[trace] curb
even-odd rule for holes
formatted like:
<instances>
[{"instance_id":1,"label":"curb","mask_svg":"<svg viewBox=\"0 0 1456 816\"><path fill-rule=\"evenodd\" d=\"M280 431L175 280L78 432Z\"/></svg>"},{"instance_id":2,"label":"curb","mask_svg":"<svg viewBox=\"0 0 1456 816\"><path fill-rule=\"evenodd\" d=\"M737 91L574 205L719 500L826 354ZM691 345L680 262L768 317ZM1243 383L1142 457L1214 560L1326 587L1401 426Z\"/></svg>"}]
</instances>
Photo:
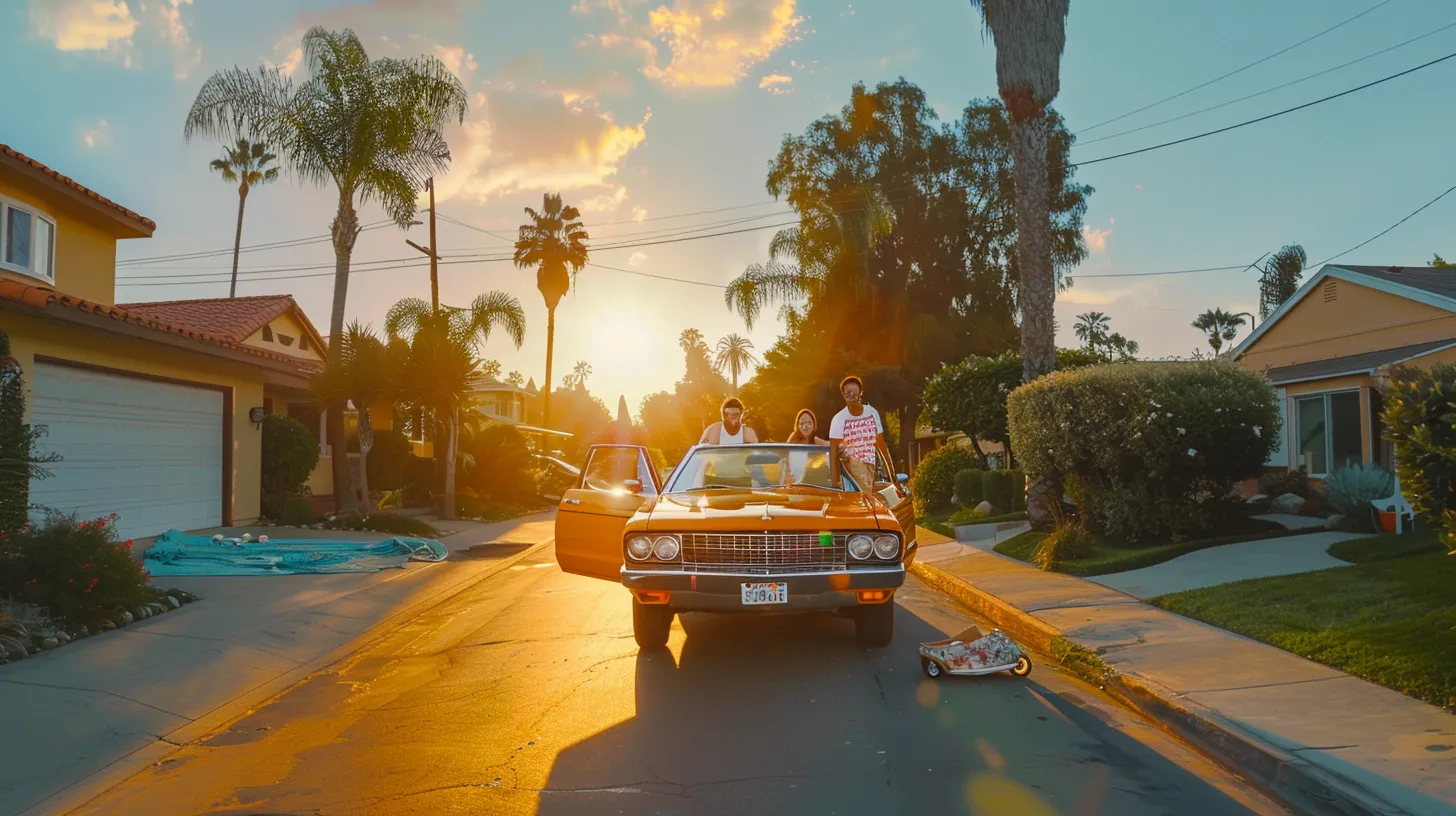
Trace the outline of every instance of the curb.
<instances>
[{"instance_id":1,"label":"curb","mask_svg":"<svg viewBox=\"0 0 1456 816\"><path fill-rule=\"evenodd\" d=\"M1406 811L1353 780L1319 767L1259 738L1210 709L1179 698L1178 694L1153 682L1117 671L1103 662L1097 654L1068 640L1057 628L939 568L918 561L912 564L909 571L925 584L964 605L1031 649L1051 655L1058 663L1183 738L1233 770L1276 794L1299 813L1314 816L1405 816Z\"/></svg>"},{"instance_id":2,"label":"curb","mask_svg":"<svg viewBox=\"0 0 1456 816\"><path fill-rule=\"evenodd\" d=\"M223 730L234 722L270 702L312 675L381 640L404 623L472 588L554 543L554 536L505 558L481 571L439 589L380 621L353 639L318 657L221 704L213 710L137 749L21 811L20 816L69 813L93 800L145 768L156 764L203 738Z\"/></svg>"}]
</instances>

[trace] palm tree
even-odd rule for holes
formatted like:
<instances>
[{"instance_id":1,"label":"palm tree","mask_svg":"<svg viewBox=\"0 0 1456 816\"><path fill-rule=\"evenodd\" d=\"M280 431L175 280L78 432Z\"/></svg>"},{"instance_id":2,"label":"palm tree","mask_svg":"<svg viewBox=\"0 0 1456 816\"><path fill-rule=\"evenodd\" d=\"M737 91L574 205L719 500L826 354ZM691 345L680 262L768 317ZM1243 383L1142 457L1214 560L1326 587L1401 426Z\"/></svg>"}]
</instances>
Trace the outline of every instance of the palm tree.
<instances>
[{"instance_id":1,"label":"palm tree","mask_svg":"<svg viewBox=\"0 0 1456 816\"><path fill-rule=\"evenodd\" d=\"M1202 313L1192 322L1192 326L1208 334L1208 341L1214 352L1214 357L1218 356L1225 341L1232 341L1236 336L1240 327L1246 323L1244 316L1230 314L1219 308L1215 308Z\"/></svg>"},{"instance_id":2,"label":"palm tree","mask_svg":"<svg viewBox=\"0 0 1456 816\"><path fill-rule=\"evenodd\" d=\"M323 371L312 380L312 388L325 408L341 407L352 401L357 411L360 458L358 493L364 507L370 507L367 473L367 456L374 440L370 407L382 404L392 404L398 396L397 359L400 349L397 344L388 347L374 333L372 327L362 325L355 321L348 326L341 338L339 358L330 360Z\"/></svg>"},{"instance_id":3,"label":"palm tree","mask_svg":"<svg viewBox=\"0 0 1456 816\"><path fill-rule=\"evenodd\" d=\"M1084 342L1086 349L1095 350L1102 345L1106 344L1109 338L1110 319L1105 313L1094 311L1078 315L1074 330L1075 335Z\"/></svg>"},{"instance_id":4,"label":"palm tree","mask_svg":"<svg viewBox=\"0 0 1456 816\"><path fill-rule=\"evenodd\" d=\"M238 138L233 146L223 148L223 158L211 160L209 167L219 173L224 183L238 183L239 203L229 298L236 297L236 289L241 237L246 199L251 187L272 183L278 178L279 168L266 166L276 160L277 156L269 151L264 142L252 142L245 138Z\"/></svg>"},{"instance_id":5,"label":"palm tree","mask_svg":"<svg viewBox=\"0 0 1456 816\"><path fill-rule=\"evenodd\" d=\"M525 211L532 221L520 227L513 260L517 268L537 267L537 284L548 309L548 332L545 380L541 390L543 397L543 424L549 428L551 416L550 408L555 316L555 310L570 287L574 277L587 262L589 236L579 220L581 214L576 207L564 205L560 194L544 194L542 212L526 206Z\"/></svg>"},{"instance_id":6,"label":"palm tree","mask_svg":"<svg viewBox=\"0 0 1456 816\"><path fill-rule=\"evenodd\" d=\"M262 139L283 155L288 167L304 181L337 188L339 204L330 229L336 258L330 338L343 336L351 256L360 228L356 206L378 201L392 221L404 229L415 217L417 194L428 178L449 168L450 152L441 131L451 119L462 123L467 110L467 95L459 80L434 56L371 59L353 31L336 33L314 26L302 38L302 52L309 70L309 80L297 86L278 69L236 67L216 72L203 84L187 116L183 137L201 135L227 140L239 138ZM342 408L333 408L327 421L329 445L337 451L332 462L335 485L351 483L345 455ZM342 344L329 343L330 360L337 362ZM351 510L352 492L344 490L344 510Z\"/></svg>"},{"instance_id":7,"label":"palm tree","mask_svg":"<svg viewBox=\"0 0 1456 816\"><path fill-rule=\"evenodd\" d=\"M995 44L998 91L1011 117L1013 162L1019 230L1017 245L1021 272L1020 293L1023 378L1027 383L1054 369L1056 347L1052 323L1057 283L1052 264L1047 157L1050 130L1047 109L1059 93L1060 59L1065 47L1065 24L1069 10L1069 0L969 0L982 13L982 19Z\"/></svg>"},{"instance_id":8,"label":"palm tree","mask_svg":"<svg viewBox=\"0 0 1456 816\"><path fill-rule=\"evenodd\" d=\"M740 373L751 365L758 365L760 361L750 352L754 347L751 341L734 333L720 339L717 345L714 366L720 373L726 369L730 372L734 393L738 393Z\"/></svg>"},{"instance_id":9,"label":"palm tree","mask_svg":"<svg viewBox=\"0 0 1456 816\"><path fill-rule=\"evenodd\" d=\"M573 386L580 389L585 389L587 379L592 373L592 367L585 361L578 361L575 365L572 373L569 377Z\"/></svg>"},{"instance_id":10,"label":"palm tree","mask_svg":"<svg viewBox=\"0 0 1456 816\"><path fill-rule=\"evenodd\" d=\"M491 291L478 296L469 307L455 307L442 304L438 309L453 333L475 349L487 342L494 328L505 331L517 349L523 344L526 330L526 321L523 308L518 299L503 291ZM427 323L435 311L431 303L419 298L405 298L394 304L386 313L385 330L390 337L398 337L416 332ZM499 363L495 361L484 361L481 368L490 370L492 362L494 373L499 374Z\"/></svg>"}]
</instances>

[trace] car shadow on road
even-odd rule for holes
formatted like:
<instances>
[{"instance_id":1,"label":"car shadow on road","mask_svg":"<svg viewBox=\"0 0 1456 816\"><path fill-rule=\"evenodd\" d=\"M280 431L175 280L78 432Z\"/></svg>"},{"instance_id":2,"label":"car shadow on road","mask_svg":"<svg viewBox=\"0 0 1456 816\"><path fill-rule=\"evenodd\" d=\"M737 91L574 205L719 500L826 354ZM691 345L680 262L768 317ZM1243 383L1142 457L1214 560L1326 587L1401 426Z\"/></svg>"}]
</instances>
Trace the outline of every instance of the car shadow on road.
<instances>
[{"instance_id":1,"label":"car shadow on road","mask_svg":"<svg viewBox=\"0 0 1456 816\"><path fill-rule=\"evenodd\" d=\"M1247 813L1245 809L1199 778L1037 682L1005 675L929 680L919 670L916 644L944 635L902 607L897 609L895 641L884 650L858 648L852 622L832 616L680 615L682 631L674 630L671 651L643 652L636 657L635 716L558 753L537 811L549 815L612 813L725 814L1020 814Z\"/></svg>"}]
</instances>

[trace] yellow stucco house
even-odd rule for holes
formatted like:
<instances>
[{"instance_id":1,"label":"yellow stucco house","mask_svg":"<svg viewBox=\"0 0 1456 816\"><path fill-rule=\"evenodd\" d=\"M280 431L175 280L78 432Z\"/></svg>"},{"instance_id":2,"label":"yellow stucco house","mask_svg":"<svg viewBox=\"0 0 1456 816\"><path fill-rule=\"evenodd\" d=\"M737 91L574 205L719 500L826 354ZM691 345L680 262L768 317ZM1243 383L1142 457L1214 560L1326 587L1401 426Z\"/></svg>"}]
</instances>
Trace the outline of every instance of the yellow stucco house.
<instances>
[{"instance_id":1,"label":"yellow stucco house","mask_svg":"<svg viewBox=\"0 0 1456 816\"><path fill-rule=\"evenodd\" d=\"M1280 395L1285 427L1280 447L1267 464L1277 469L1304 467L1311 477L1320 478L1348 463L1375 463L1391 469L1393 452L1382 440L1380 383L1390 368L1402 365L1428 367L1435 363L1456 363L1456 270L1422 267L1326 265L1230 353L1242 367L1266 374Z\"/></svg>"},{"instance_id":2,"label":"yellow stucco house","mask_svg":"<svg viewBox=\"0 0 1456 816\"><path fill-rule=\"evenodd\" d=\"M8 335L28 385L27 415L32 425L44 430L43 448L61 455L51 478L32 483L32 502L86 517L120 513L119 532L131 538L155 535L170 528L193 529L251 522L260 515L261 412L307 413L309 378L322 367L323 340L290 296L118 304L114 301L117 241L151 237L155 223L0 143L0 329ZM330 462L324 460L314 479L326 478Z\"/></svg>"}]
</instances>

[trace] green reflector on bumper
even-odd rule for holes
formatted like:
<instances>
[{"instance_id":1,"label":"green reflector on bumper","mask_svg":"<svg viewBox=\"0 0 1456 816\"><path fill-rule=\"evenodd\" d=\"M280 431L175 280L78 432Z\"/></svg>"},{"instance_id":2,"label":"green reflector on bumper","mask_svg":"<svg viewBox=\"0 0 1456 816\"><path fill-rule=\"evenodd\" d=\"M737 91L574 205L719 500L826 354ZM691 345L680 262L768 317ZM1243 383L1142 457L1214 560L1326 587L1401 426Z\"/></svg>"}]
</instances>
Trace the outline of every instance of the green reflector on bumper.
<instances>
[{"instance_id":1,"label":"green reflector on bumper","mask_svg":"<svg viewBox=\"0 0 1456 816\"><path fill-rule=\"evenodd\" d=\"M832 532L821 532L819 535L819 543L821 547L828 548L832 548L834 541L833 542L834 537Z\"/></svg>"}]
</instances>

